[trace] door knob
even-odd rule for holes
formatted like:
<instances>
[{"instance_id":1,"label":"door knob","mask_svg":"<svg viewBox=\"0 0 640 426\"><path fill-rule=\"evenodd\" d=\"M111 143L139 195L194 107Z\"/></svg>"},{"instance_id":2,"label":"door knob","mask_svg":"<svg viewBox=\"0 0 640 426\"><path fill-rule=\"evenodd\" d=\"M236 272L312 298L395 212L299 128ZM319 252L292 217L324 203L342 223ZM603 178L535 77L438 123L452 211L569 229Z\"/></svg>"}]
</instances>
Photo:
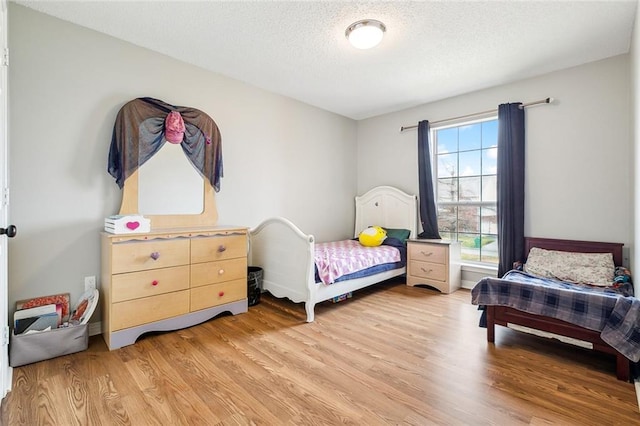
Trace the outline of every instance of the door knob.
<instances>
[{"instance_id":1,"label":"door knob","mask_svg":"<svg viewBox=\"0 0 640 426\"><path fill-rule=\"evenodd\" d=\"M6 228L0 228L0 235L5 234L7 235L7 237L11 238L15 237L17 233L17 229L16 226L12 225L10 225Z\"/></svg>"}]
</instances>

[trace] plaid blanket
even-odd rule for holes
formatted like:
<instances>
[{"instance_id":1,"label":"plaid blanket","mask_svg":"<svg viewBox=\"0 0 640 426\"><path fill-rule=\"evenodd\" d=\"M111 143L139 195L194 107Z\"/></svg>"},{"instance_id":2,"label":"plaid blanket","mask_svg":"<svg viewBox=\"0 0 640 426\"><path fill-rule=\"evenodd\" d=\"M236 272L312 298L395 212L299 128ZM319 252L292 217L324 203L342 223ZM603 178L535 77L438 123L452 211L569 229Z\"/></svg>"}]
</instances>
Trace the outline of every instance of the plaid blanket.
<instances>
[{"instance_id":1,"label":"plaid blanket","mask_svg":"<svg viewBox=\"0 0 640 426\"><path fill-rule=\"evenodd\" d=\"M628 286L610 287L596 287L563 282L539 277L516 270L511 270L501 279L487 277L479 281L472 290L472 303L478 305L495 305L506 306L529 313L559 319L595 331L600 331L603 340L635 363L640 360L640 301L631 296L625 297L629 291Z\"/></svg>"},{"instance_id":2,"label":"plaid blanket","mask_svg":"<svg viewBox=\"0 0 640 426\"><path fill-rule=\"evenodd\" d=\"M640 300L633 297L619 297L615 306L600 336L604 341L616 349L632 361L636 362L640 361Z\"/></svg>"}]
</instances>

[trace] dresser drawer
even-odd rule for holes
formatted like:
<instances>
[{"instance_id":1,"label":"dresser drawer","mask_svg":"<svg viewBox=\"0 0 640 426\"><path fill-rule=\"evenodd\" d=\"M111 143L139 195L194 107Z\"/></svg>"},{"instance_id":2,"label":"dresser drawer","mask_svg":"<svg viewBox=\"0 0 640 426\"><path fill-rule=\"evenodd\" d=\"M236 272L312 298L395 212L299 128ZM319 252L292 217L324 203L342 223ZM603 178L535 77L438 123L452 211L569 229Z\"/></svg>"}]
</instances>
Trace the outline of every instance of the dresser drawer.
<instances>
[{"instance_id":1,"label":"dresser drawer","mask_svg":"<svg viewBox=\"0 0 640 426\"><path fill-rule=\"evenodd\" d=\"M112 278L112 284L111 303L129 300L182 290L189 289L189 265L183 266L136 272L114 275Z\"/></svg>"},{"instance_id":2,"label":"dresser drawer","mask_svg":"<svg viewBox=\"0 0 640 426\"><path fill-rule=\"evenodd\" d=\"M242 279L246 281L247 273L247 259L244 257L235 259L213 262L200 263L191 265L191 288L228 281Z\"/></svg>"},{"instance_id":3,"label":"dresser drawer","mask_svg":"<svg viewBox=\"0 0 640 426\"><path fill-rule=\"evenodd\" d=\"M426 261L445 265L448 248L447 246L438 244L409 244L409 258L413 260Z\"/></svg>"},{"instance_id":4,"label":"dresser drawer","mask_svg":"<svg viewBox=\"0 0 640 426\"><path fill-rule=\"evenodd\" d=\"M199 263L244 257L246 258L247 250L246 235L230 235L228 236L200 237L191 240L191 263Z\"/></svg>"},{"instance_id":5,"label":"dresser drawer","mask_svg":"<svg viewBox=\"0 0 640 426\"><path fill-rule=\"evenodd\" d=\"M445 282L447 279L447 269L446 265L427 262L423 262L417 261L412 260L409 266L411 275L417 277L433 280Z\"/></svg>"},{"instance_id":6,"label":"dresser drawer","mask_svg":"<svg viewBox=\"0 0 640 426\"><path fill-rule=\"evenodd\" d=\"M197 287L191 289L191 311L195 311L247 298L247 279L238 279L240 280L229 281L222 283Z\"/></svg>"},{"instance_id":7,"label":"dresser drawer","mask_svg":"<svg viewBox=\"0 0 640 426\"><path fill-rule=\"evenodd\" d=\"M189 265L190 244L188 239L162 240L158 240L138 241L113 244L112 249L112 273L116 274L119 273L139 271L183 265Z\"/></svg>"},{"instance_id":8,"label":"dresser drawer","mask_svg":"<svg viewBox=\"0 0 640 426\"><path fill-rule=\"evenodd\" d=\"M112 304L111 321L111 331L119 330L169 318L185 314L189 312L189 290L183 290L149 297L116 303Z\"/></svg>"}]
</instances>

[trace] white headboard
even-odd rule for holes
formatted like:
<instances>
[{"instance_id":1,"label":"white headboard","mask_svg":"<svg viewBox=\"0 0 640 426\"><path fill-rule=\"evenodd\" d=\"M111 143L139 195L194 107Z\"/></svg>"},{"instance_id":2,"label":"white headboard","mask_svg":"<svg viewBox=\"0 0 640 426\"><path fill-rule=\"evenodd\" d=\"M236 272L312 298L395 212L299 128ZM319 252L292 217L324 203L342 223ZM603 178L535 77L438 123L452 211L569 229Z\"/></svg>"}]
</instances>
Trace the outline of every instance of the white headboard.
<instances>
[{"instance_id":1,"label":"white headboard","mask_svg":"<svg viewBox=\"0 0 640 426\"><path fill-rule=\"evenodd\" d=\"M355 228L354 236L357 237L361 231L365 229L369 226L381 226L386 228L403 229L409 229L411 232L410 237L414 239L417 235L417 213L418 209L417 196L408 194L396 188L389 186L380 186L374 188L362 195L355 198L356 207Z\"/></svg>"}]
</instances>

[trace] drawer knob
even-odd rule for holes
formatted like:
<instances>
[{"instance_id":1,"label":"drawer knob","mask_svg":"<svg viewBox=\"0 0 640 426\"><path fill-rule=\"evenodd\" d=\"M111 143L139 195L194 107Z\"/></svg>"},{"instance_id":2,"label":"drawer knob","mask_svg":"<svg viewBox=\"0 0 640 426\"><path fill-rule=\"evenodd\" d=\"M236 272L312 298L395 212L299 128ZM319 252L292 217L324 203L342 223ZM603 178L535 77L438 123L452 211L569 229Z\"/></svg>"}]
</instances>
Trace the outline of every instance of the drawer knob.
<instances>
[{"instance_id":1,"label":"drawer knob","mask_svg":"<svg viewBox=\"0 0 640 426\"><path fill-rule=\"evenodd\" d=\"M224 273L224 269L220 269L218 272L219 275L223 275Z\"/></svg>"},{"instance_id":2,"label":"drawer knob","mask_svg":"<svg viewBox=\"0 0 640 426\"><path fill-rule=\"evenodd\" d=\"M219 297L223 297L225 293L223 292L225 291L220 291L219 293Z\"/></svg>"},{"instance_id":3,"label":"drawer knob","mask_svg":"<svg viewBox=\"0 0 640 426\"><path fill-rule=\"evenodd\" d=\"M160 283L156 280L153 280L151 284L153 285L151 286L156 286Z\"/></svg>"},{"instance_id":4,"label":"drawer knob","mask_svg":"<svg viewBox=\"0 0 640 426\"><path fill-rule=\"evenodd\" d=\"M226 247L224 245L220 245L218 248L218 252L222 253L222 252L226 251Z\"/></svg>"},{"instance_id":5,"label":"drawer knob","mask_svg":"<svg viewBox=\"0 0 640 426\"><path fill-rule=\"evenodd\" d=\"M150 256L154 261L158 259L160 257L160 253L158 252L152 252L150 255Z\"/></svg>"},{"instance_id":6,"label":"drawer knob","mask_svg":"<svg viewBox=\"0 0 640 426\"><path fill-rule=\"evenodd\" d=\"M427 252L421 251L421 253L422 255L427 257L432 255L432 252Z\"/></svg>"},{"instance_id":7,"label":"drawer knob","mask_svg":"<svg viewBox=\"0 0 640 426\"><path fill-rule=\"evenodd\" d=\"M428 269L428 270L424 268L421 268L422 271L426 273L428 273L432 272L432 269Z\"/></svg>"}]
</instances>

